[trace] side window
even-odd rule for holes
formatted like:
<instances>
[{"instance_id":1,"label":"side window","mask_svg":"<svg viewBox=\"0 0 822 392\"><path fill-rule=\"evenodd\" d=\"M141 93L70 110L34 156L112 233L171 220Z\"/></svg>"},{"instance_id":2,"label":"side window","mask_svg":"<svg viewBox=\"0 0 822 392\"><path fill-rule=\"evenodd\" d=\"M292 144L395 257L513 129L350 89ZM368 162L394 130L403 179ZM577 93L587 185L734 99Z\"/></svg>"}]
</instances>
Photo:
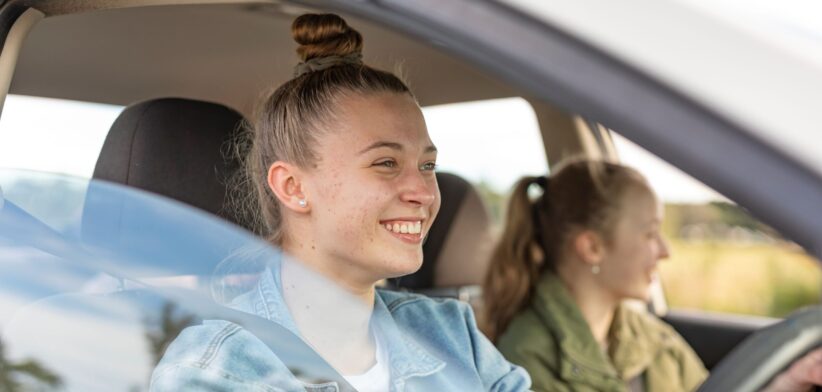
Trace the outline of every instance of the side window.
<instances>
[{"instance_id":1,"label":"side window","mask_svg":"<svg viewBox=\"0 0 822 392\"><path fill-rule=\"evenodd\" d=\"M660 264L661 281L670 309L683 308L761 316L782 317L803 306L819 303L822 292L822 272L819 262L794 243L780 236L778 232L752 217L743 209L691 177L619 135L612 133L617 150L622 162L639 170L646 176L664 204L665 212L663 231L671 250L670 258Z\"/></svg>"},{"instance_id":2,"label":"side window","mask_svg":"<svg viewBox=\"0 0 822 392\"><path fill-rule=\"evenodd\" d=\"M7 95L0 121L0 175L7 184L15 184L6 188L6 196L28 212L41 219L53 228L60 230L76 229L65 226L76 221L75 216L81 212L85 190L76 189L78 182L52 175L30 173L19 179L14 171L19 170L56 173L82 178L90 178L103 143L110 127L122 109L118 106L66 100L15 95ZM49 189L55 194L65 195L57 205L52 195L42 194L41 189Z\"/></svg>"},{"instance_id":3,"label":"side window","mask_svg":"<svg viewBox=\"0 0 822 392\"><path fill-rule=\"evenodd\" d=\"M14 168L65 174L85 178L90 178L103 143L111 125L122 109L120 106L56 99L15 95L7 95L0 120L0 168Z\"/></svg>"},{"instance_id":4,"label":"side window","mask_svg":"<svg viewBox=\"0 0 822 392\"><path fill-rule=\"evenodd\" d=\"M489 207L495 223L498 227L502 219L507 198L514 183L524 175L542 175L548 172L547 162L537 119L533 109L527 101L521 98L506 98L426 107L423 111L431 139L438 148L438 164L439 170L456 174L465 178L476 187Z\"/></svg>"}]
</instances>

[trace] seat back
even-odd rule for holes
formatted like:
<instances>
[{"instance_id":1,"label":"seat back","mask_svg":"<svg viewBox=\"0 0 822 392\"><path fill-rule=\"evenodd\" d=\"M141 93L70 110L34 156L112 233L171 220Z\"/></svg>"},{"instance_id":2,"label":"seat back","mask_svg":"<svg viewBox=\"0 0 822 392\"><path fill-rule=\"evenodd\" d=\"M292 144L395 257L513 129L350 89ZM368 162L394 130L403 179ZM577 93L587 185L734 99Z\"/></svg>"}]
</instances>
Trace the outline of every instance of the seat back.
<instances>
[{"instance_id":1,"label":"seat back","mask_svg":"<svg viewBox=\"0 0 822 392\"><path fill-rule=\"evenodd\" d=\"M238 112L219 104L180 98L165 98L151 100L128 106L114 122L104 143L93 174L93 178L130 186L178 201L208 213L207 217L218 217L243 227L249 228L226 204L229 178L239 167L239 160L225 153L244 120ZM82 220L82 236L85 243L122 252L127 249L138 255L146 246L141 241L145 234L158 229L147 217L156 215L156 210L149 202L130 202L128 195L113 191L104 183L91 183L87 193ZM158 258L155 265L143 265L147 275L168 273L202 275L211 273L219 261L213 254L219 254L222 245L215 242L185 248L199 253L189 256L202 258L202 263L173 263ZM185 232L168 234L185 238ZM171 224L168 228L180 226Z\"/></svg>"},{"instance_id":2,"label":"seat back","mask_svg":"<svg viewBox=\"0 0 822 392\"><path fill-rule=\"evenodd\" d=\"M174 199L214 214L234 223L245 226L243 222L226 207L226 182L231 174L239 167L239 161L226 155L228 144L244 121L243 116L234 110L219 104L180 98L165 98L146 101L128 106L114 122L107 136L95 167L93 178L128 185Z\"/></svg>"}]
</instances>

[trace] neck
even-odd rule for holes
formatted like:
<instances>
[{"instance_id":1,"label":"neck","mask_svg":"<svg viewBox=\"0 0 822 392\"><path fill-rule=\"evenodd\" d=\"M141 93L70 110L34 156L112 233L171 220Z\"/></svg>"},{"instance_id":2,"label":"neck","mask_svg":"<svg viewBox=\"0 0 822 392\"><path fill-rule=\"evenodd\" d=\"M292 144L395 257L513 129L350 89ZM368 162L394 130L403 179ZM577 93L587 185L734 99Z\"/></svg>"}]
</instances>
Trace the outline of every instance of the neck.
<instances>
[{"instance_id":1,"label":"neck","mask_svg":"<svg viewBox=\"0 0 822 392\"><path fill-rule=\"evenodd\" d=\"M300 263L307 266L316 273L323 276L338 287L344 289L349 297L353 296L358 298L368 306L373 306L375 292L374 287L379 278L374 277L366 271L347 261L332 259L318 251L316 244L312 241L297 241L285 238L282 245L282 250Z\"/></svg>"},{"instance_id":2,"label":"neck","mask_svg":"<svg viewBox=\"0 0 822 392\"><path fill-rule=\"evenodd\" d=\"M374 304L375 291L373 284L368 291L352 293L342 288L298 262L288 260L284 258L281 269L282 288L284 300L300 333L317 352L342 374L361 374L375 363L375 344L369 327Z\"/></svg>"},{"instance_id":3,"label":"neck","mask_svg":"<svg viewBox=\"0 0 822 392\"><path fill-rule=\"evenodd\" d=\"M607 347L608 341L608 336L619 301L597 284L589 270L574 271L570 268L560 268L558 272L561 280L564 284L588 325L594 338L601 347Z\"/></svg>"}]
</instances>

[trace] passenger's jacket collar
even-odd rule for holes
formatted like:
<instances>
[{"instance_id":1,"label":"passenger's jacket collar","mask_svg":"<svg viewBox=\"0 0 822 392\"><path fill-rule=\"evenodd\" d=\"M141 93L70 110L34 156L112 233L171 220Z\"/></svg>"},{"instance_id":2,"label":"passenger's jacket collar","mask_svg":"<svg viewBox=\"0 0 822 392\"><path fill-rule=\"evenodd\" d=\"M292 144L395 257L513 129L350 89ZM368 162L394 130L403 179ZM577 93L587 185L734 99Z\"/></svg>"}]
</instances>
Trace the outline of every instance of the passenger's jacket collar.
<instances>
[{"instance_id":1,"label":"passenger's jacket collar","mask_svg":"<svg viewBox=\"0 0 822 392\"><path fill-rule=\"evenodd\" d=\"M638 336L644 332L642 326L632 325L626 317L628 310L622 304L617 310L609 334L609 352L605 352L596 341L586 321L559 277L552 273L545 273L538 284L531 306L546 327L557 337L559 348L568 360L561 363L560 370L560 377L567 380L588 380L599 378L604 382L608 379L619 380L629 380L637 376L646 368L662 347L662 336Z\"/></svg>"}]
</instances>

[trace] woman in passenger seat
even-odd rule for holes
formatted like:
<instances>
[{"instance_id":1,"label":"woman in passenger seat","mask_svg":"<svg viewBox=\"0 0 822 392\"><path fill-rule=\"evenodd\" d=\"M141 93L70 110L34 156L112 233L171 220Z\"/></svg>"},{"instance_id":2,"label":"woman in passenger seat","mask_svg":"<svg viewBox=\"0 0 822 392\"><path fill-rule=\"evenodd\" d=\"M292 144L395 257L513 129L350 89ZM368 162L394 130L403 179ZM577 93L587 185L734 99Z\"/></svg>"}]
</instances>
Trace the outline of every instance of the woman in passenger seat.
<instances>
[{"instance_id":1,"label":"woman in passenger seat","mask_svg":"<svg viewBox=\"0 0 822 392\"><path fill-rule=\"evenodd\" d=\"M516 391L528 389L530 381L524 370L507 362L478 329L469 305L452 300L437 301L421 296L375 289L376 282L414 272L422 265L422 241L438 213L440 197L435 175L437 151L430 139L418 104L406 85L395 75L362 64L363 37L338 16L309 14L298 17L291 27L301 61L293 78L280 86L259 106L245 163L245 172L253 192L254 213L259 219L259 234L288 254L287 261L265 270L254 289L234 299L230 305L278 323L304 339L358 391ZM207 390L254 390L265 391L338 390L337 383L310 384L296 378L281 360L251 333L228 321L213 320L188 328L171 344L152 376L151 391Z\"/></svg>"},{"instance_id":2,"label":"woman in passenger seat","mask_svg":"<svg viewBox=\"0 0 822 392\"><path fill-rule=\"evenodd\" d=\"M526 368L533 379L535 391L688 391L696 389L707 376L707 371L693 350L672 327L644 311L622 302L628 298L647 302L659 261L668 257L668 247L661 235L662 207L645 178L633 169L613 163L577 160L564 163L549 177L526 177L517 184L511 197L504 232L493 254L484 289L483 329L509 360ZM807 391L814 383L822 382L822 350L817 350L798 361L769 387L776 391ZM533 186L540 189L535 199L528 197Z\"/></svg>"}]
</instances>

